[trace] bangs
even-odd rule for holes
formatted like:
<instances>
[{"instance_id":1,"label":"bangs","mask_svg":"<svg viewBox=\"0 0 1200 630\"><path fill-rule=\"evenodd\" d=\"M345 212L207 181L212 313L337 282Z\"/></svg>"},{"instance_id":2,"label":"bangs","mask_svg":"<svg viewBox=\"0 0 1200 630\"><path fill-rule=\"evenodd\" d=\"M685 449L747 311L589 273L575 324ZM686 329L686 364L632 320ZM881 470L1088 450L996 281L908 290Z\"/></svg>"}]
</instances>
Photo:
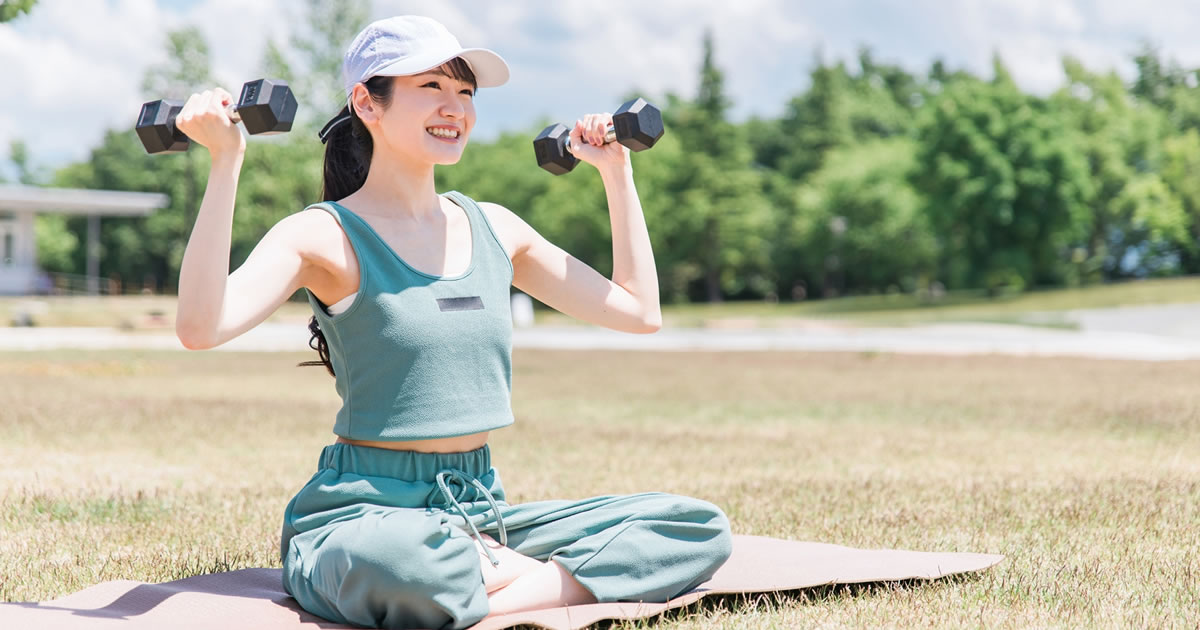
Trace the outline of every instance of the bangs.
<instances>
[{"instance_id":1,"label":"bangs","mask_svg":"<svg viewBox=\"0 0 1200 630\"><path fill-rule=\"evenodd\" d=\"M437 69L441 71L451 78L470 84L473 87L477 87L477 81L474 73L467 62L459 56L448 61Z\"/></svg>"}]
</instances>

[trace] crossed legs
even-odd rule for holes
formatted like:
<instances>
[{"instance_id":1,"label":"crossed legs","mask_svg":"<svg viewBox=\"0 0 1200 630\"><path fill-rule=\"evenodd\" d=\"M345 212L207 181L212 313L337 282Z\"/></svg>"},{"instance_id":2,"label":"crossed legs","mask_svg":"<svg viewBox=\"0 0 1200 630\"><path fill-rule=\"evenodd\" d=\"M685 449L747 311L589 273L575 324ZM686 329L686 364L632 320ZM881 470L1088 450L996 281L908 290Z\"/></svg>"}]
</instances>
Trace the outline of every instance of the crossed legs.
<instances>
[{"instance_id":1,"label":"crossed legs","mask_svg":"<svg viewBox=\"0 0 1200 630\"><path fill-rule=\"evenodd\" d=\"M478 544L482 575L490 609L487 616L492 617L527 610L594 603L597 599L559 564L553 561L540 561L503 546L487 535L483 535L484 541ZM481 547L485 543L501 564L494 567Z\"/></svg>"}]
</instances>

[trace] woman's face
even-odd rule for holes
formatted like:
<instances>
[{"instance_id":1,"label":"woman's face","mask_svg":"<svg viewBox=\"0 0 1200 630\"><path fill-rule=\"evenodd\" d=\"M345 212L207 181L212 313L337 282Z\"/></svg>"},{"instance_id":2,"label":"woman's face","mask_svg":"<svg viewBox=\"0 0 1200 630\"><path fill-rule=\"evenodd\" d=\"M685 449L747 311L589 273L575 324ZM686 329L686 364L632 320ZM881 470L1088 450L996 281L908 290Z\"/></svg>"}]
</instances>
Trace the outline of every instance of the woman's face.
<instances>
[{"instance_id":1,"label":"woman's face","mask_svg":"<svg viewBox=\"0 0 1200 630\"><path fill-rule=\"evenodd\" d=\"M418 75L395 77L392 99L389 108L378 110L378 120L373 131L375 151L384 150L407 161L423 164L453 164L459 161L476 119L473 97L476 88L473 84L452 78L443 66Z\"/></svg>"}]
</instances>

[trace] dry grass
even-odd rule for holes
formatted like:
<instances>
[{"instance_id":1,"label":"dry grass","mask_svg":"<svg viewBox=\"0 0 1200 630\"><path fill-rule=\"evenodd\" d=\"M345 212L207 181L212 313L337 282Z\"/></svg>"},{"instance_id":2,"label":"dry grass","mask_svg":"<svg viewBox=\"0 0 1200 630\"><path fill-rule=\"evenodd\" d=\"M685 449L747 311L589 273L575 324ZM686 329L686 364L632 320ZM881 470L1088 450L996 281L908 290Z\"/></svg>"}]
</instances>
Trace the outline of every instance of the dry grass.
<instances>
[{"instance_id":1,"label":"dry grass","mask_svg":"<svg viewBox=\"0 0 1200 630\"><path fill-rule=\"evenodd\" d=\"M1003 553L1008 560L987 572L961 579L825 589L703 602L653 624L657 628L753 628L913 626L961 627L1198 626L1200 615L1200 363L1151 363L999 358L934 358L870 354L549 352L518 350L514 357L514 426L494 434L491 445L512 501L648 490L679 492L711 500L725 507L737 532L872 547ZM284 504L312 473L338 404L329 377L320 369L291 367L306 354L58 353L0 355L0 588L0 601L45 600L112 578L154 581L251 566L278 566L277 535Z\"/></svg>"}]
</instances>

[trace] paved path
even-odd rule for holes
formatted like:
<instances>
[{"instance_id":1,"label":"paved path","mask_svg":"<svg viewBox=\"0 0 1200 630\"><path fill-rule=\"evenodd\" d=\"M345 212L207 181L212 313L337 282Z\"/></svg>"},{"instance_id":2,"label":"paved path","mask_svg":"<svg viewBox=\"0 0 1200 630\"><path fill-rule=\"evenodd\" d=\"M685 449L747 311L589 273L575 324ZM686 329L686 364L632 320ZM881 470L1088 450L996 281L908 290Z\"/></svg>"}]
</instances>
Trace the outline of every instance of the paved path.
<instances>
[{"instance_id":1,"label":"paved path","mask_svg":"<svg viewBox=\"0 0 1200 630\"><path fill-rule=\"evenodd\" d=\"M1144 333L1175 338L1179 337L1200 340L1200 304L1194 303L1183 304L1138 306L1098 309L1084 309L1066 312L1066 320L1078 324L1083 331L1112 331Z\"/></svg>"},{"instance_id":2,"label":"paved path","mask_svg":"<svg viewBox=\"0 0 1200 630\"><path fill-rule=\"evenodd\" d=\"M898 328L821 327L797 329L665 329L651 335L634 335L593 327L575 326L514 329L514 348L676 351L701 350L711 351L754 350L883 352L946 355L995 354L1025 356L1065 356L1145 360L1200 360L1200 304L1181 305L1074 311L1067 316L1081 325L1079 331L993 324L943 324ZM0 328L0 349L36 351L54 349L106 349L129 348L183 350L182 346L171 332L126 332L110 329L84 328ZM303 323L291 324L264 324L218 348L227 351L308 351L308 331Z\"/></svg>"}]
</instances>

